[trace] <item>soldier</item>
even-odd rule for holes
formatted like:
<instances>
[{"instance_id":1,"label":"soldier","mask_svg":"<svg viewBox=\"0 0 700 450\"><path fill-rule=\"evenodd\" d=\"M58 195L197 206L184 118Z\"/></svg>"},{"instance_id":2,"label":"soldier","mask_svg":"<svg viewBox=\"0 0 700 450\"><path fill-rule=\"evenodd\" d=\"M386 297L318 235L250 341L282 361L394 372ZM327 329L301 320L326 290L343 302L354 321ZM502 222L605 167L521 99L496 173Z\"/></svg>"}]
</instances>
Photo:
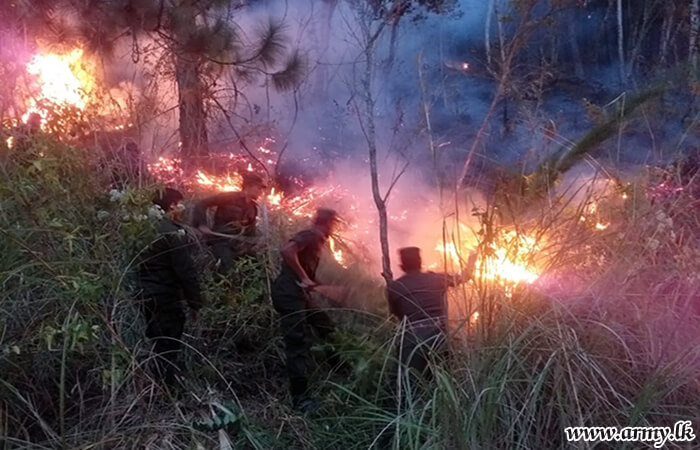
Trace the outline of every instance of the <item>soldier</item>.
<instances>
[{"instance_id":1,"label":"soldier","mask_svg":"<svg viewBox=\"0 0 700 450\"><path fill-rule=\"evenodd\" d=\"M190 244L184 229L174 222L180 209L179 202L184 198L179 191L168 188L156 195L153 203L162 209L165 215L158 224L158 237L141 258L137 272L137 285L147 326L145 335L153 341L154 347L156 376L168 386L172 386L175 380L175 374L179 369L178 360L182 344L180 340L183 333L186 318L184 300L190 308L190 317L193 322L198 319L198 312L204 303L193 261L188 251Z\"/></svg>"},{"instance_id":2,"label":"soldier","mask_svg":"<svg viewBox=\"0 0 700 450\"><path fill-rule=\"evenodd\" d=\"M400 249L401 268L405 273L402 277L389 283L387 287L389 311L400 320L405 320L406 324L399 347L399 359L403 367L413 368L421 374L425 374L430 353L444 354L447 328L447 314L446 293L448 288L466 281L464 277L423 271L419 247L408 247ZM466 274L472 274L475 257L472 253L467 264Z\"/></svg>"},{"instance_id":3,"label":"soldier","mask_svg":"<svg viewBox=\"0 0 700 450\"><path fill-rule=\"evenodd\" d=\"M238 192L226 192L207 197L196 204L194 211L193 223L206 237L219 266L217 270L220 275L228 275L232 268L234 260L243 256L251 254L252 242L256 232L256 222L258 210L256 201L262 194L266 188L266 184L263 178L256 174L248 174L243 177L242 191ZM207 211L211 208L216 208L213 229L207 225Z\"/></svg>"},{"instance_id":4,"label":"soldier","mask_svg":"<svg viewBox=\"0 0 700 450\"><path fill-rule=\"evenodd\" d=\"M272 287L272 300L275 308L281 317L281 325L284 336L286 363L288 372L293 407L303 412L312 412L318 405L317 400L307 395L309 366L311 361L309 337L307 327L312 327L321 338L328 339L334 331L334 324L325 312L309 305L309 293L317 284L315 276L321 253L337 221L336 211L328 209L318 209L311 228L303 230L292 237L281 249L282 259L282 268Z\"/></svg>"}]
</instances>

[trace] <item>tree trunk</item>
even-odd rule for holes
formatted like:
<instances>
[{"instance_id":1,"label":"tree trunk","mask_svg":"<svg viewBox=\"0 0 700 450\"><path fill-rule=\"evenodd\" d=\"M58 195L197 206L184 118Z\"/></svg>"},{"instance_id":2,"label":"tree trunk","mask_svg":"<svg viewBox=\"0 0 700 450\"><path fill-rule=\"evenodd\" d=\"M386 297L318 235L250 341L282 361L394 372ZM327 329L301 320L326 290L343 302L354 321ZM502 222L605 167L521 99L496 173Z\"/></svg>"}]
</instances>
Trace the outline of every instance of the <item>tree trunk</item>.
<instances>
[{"instance_id":1,"label":"tree trunk","mask_svg":"<svg viewBox=\"0 0 700 450\"><path fill-rule=\"evenodd\" d=\"M175 62L176 79L178 88L179 112L179 128L181 147L181 154L186 160L208 155L208 141L203 96L203 89L197 62L180 55L176 55Z\"/></svg>"},{"instance_id":2,"label":"tree trunk","mask_svg":"<svg viewBox=\"0 0 700 450\"><path fill-rule=\"evenodd\" d=\"M672 30L673 28L673 18L675 14L675 8L673 4L669 2L666 6L664 18L661 31L659 50L659 64L661 67L665 67L668 61L668 53Z\"/></svg>"},{"instance_id":3,"label":"tree trunk","mask_svg":"<svg viewBox=\"0 0 700 450\"><path fill-rule=\"evenodd\" d=\"M372 85L375 44L379 31L373 37L370 33L371 27L368 23L365 33L366 40L365 57L365 69L362 80L362 85L365 103L365 134L367 142L370 162L372 195L379 215L380 235L380 243L382 254L382 276L388 282L394 278L391 269L389 242L388 241L388 218L386 204L380 192L378 171L376 137L376 130L374 117L375 111L375 102L372 92Z\"/></svg>"},{"instance_id":4,"label":"tree trunk","mask_svg":"<svg viewBox=\"0 0 700 450\"><path fill-rule=\"evenodd\" d=\"M697 77L698 65L698 36L700 33L700 0L691 0L690 7L690 22L689 45L689 60L693 73L693 77Z\"/></svg>"},{"instance_id":5,"label":"tree trunk","mask_svg":"<svg viewBox=\"0 0 700 450\"><path fill-rule=\"evenodd\" d=\"M644 43L650 29L653 24L651 19L657 6L656 2L650 6L645 3L643 7L643 13L641 23L636 28L633 34L631 41L633 44L629 59L628 75L627 78L631 78L635 70L635 67L638 61L643 54L644 47Z\"/></svg>"},{"instance_id":6,"label":"tree trunk","mask_svg":"<svg viewBox=\"0 0 700 450\"><path fill-rule=\"evenodd\" d=\"M491 45L490 40L491 28L491 24L492 16L494 8L494 0L488 0L488 4L486 16L485 29L485 48L487 61L487 65L491 68Z\"/></svg>"},{"instance_id":7,"label":"tree trunk","mask_svg":"<svg viewBox=\"0 0 700 450\"><path fill-rule=\"evenodd\" d=\"M496 7L495 12L498 28L499 37L500 57L501 55L500 61L500 65L504 64L506 58L505 53L505 33L503 27L503 23L500 18L498 9Z\"/></svg>"},{"instance_id":8,"label":"tree trunk","mask_svg":"<svg viewBox=\"0 0 700 450\"><path fill-rule=\"evenodd\" d=\"M626 74L624 52L624 38L623 21L622 0L617 0L617 11L618 43L618 57L620 68L620 83L623 88L626 86Z\"/></svg>"},{"instance_id":9,"label":"tree trunk","mask_svg":"<svg viewBox=\"0 0 700 450\"><path fill-rule=\"evenodd\" d=\"M566 25L568 27L570 35L570 43L572 51L572 55L574 59L574 64L576 77L580 79L584 79L585 75L581 57L580 49L578 43L577 34L575 26L575 20L572 20L571 23Z\"/></svg>"},{"instance_id":10,"label":"tree trunk","mask_svg":"<svg viewBox=\"0 0 700 450\"><path fill-rule=\"evenodd\" d=\"M208 142L204 104L204 89L200 75L200 56L187 51L187 46L197 29L195 0L184 0L178 3L178 16L180 20L171 30L174 40L173 49L176 81L178 89L179 117L180 151L186 166L197 158L208 154Z\"/></svg>"},{"instance_id":11,"label":"tree trunk","mask_svg":"<svg viewBox=\"0 0 700 450\"><path fill-rule=\"evenodd\" d=\"M323 0L321 3L320 18L321 24L320 42L318 44L318 53L317 57L320 62L324 62L329 48L331 31L331 25L334 12L337 6L338 0ZM316 69L317 70L316 85L316 91L319 99L327 97L327 93L329 81L329 72L327 64L319 64Z\"/></svg>"},{"instance_id":12,"label":"tree trunk","mask_svg":"<svg viewBox=\"0 0 700 450\"><path fill-rule=\"evenodd\" d=\"M386 71L388 73L390 72L396 57L398 34L399 27L400 17L392 22L390 38L389 51L389 55L387 60Z\"/></svg>"}]
</instances>

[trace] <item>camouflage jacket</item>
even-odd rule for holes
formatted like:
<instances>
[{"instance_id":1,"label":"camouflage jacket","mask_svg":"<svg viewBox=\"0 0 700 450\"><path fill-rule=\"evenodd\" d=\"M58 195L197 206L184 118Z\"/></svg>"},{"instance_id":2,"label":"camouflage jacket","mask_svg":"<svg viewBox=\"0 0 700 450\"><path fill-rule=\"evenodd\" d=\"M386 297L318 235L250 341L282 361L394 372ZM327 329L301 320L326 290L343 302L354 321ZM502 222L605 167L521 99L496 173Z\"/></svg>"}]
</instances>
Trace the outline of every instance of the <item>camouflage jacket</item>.
<instances>
[{"instance_id":1,"label":"camouflage jacket","mask_svg":"<svg viewBox=\"0 0 700 450\"><path fill-rule=\"evenodd\" d=\"M156 296L160 298L172 298L171 304L158 306L164 309L171 307L176 308L182 307L182 303L184 299L191 308L198 309L203 306L203 298L201 293L196 269L190 253L194 245L193 241L189 239L184 229L169 219L163 217L158 224L158 237L140 257L137 273L137 286L142 297Z\"/></svg>"}]
</instances>

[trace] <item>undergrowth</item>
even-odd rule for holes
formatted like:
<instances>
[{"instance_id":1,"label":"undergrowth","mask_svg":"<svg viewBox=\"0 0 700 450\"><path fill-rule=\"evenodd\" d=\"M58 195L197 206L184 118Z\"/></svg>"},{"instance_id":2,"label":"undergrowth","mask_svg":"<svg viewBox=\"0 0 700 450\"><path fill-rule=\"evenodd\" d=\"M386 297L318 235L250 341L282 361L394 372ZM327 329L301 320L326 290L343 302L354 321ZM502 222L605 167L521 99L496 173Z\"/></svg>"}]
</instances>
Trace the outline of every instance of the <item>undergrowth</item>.
<instances>
[{"instance_id":1,"label":"undergrowth","mask_svg":"<svg viewBox=\"0 0 700 450\"><path fill-rule=\"evenodd\" d=\"M644 194L659 178L653 173L625 188L632 200L616 206L606 230L586 229L564 196L527 222L548 237L547 266L540 283L506 293L479 280L450 294L452 332L450 357L433 365L433 380L425 382L398 372L394 357L397 329L388 318L379 283L362 274L361 263L344 270L327 262L324 277L352 286L349 304L332 312L340 330L333 342L314 345L314 356L332 345L350 365L346 372L331 372L319 359L313 385L324 404L318 416L303 417L290 409L277 317L268 300L268 286L278 267L278 244L301 225L273 216L266 231L270 241L258 258L239 262L240 286L217 282L210 277L212 260L202 247L196 256L209 302L197 324L188 323L185 335L186 392L178 399L161 392L145 370L149 357L142 322L130 294L130 272L136 256L154 236L148 203L156 185L111 192L108 179L91 152L64 146L41 136L21 151L0 150L0 432L2 448L397 448L513 449L572 448L564 439L564 426L663 426L682 419L698 421L700 400L698 380L699 257L697 199L683 191L649 199ZM471 320L474 312L489 307L489 319ZM667 446L691 449L697 442Z\"/></svg>"}]
</instances>

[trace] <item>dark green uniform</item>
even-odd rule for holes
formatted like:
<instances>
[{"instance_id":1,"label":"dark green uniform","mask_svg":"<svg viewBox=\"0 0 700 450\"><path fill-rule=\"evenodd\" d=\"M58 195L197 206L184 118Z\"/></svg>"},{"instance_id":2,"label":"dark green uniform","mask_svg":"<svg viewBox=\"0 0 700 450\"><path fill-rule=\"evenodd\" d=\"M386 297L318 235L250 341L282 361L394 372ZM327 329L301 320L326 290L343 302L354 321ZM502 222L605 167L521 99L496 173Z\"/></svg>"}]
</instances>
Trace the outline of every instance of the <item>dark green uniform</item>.
<instances>
[{"instance_id":1,"label":"dark green uniform","mask_svg":"<svg viewBox=\"0 0 700 450\"><path fill-rule=\"evenodd\" d=\"M219 273L228 274L231 270L234 260L251 253L250 239L256 235L256 222L258 211L256 202L248 199L242 192L225 192L204 199L197 204L194 210L193 225L197 227L207 223L206 213L209 208L216 207L212 231L225 234L242 236L242 240L231 239L214 236L208 237L207 241L211 248L213 254L219 264Z\"/></svg>"},{"instance_id":2,"label":"dark green uniform","mask_svg":"<svg viewBox=\"0 0 700 450\"><path fill-rule=\"evenodd\" d=\"M158 224L159 237L142 256L138 267L137 278L138 296L142 303L142 309L147 323L146 336L154 340L154 352L156 356L156 373L168 384L172 384L178 365L178 358L181 347L181 337L184 329L185 317L185 301L190 308L197 310L201 308L203 303L196 270L189 253L192 243L185 234L185 230L165 217Z\"/></svg>"},{"instance_id":3,"label":"dark green uniform","mask_svg":"<svg viewBox=\"0 0 700 450\"><path fill-rule=\"evenodd\" d=\"M296 400L306 393L311 360L310 354L309 327L313 329L321 338L326 338L335 330L332 321L324 311L308 306L308 294L297 284L300 280L296 273L283 261L281 272L272 285L272 300L275 308L281 316L281 326L284 337L286 361L292 397ZM296 243L299 250L298 257L300 264L313 282L322 251L328 238L315 229L306 229L296 234L291 240Z\"/></svg>"},{"instance_id":4,"label":"dark green uniform","mask_svg":"<svg viewBox=\"0 0 700 450\"><path fill-rule=\"evenodd\" d=\"M446 320L447 316L446 294L448 286L454 286L454 280L450 275L418 271L404 275L400 278L389 283L387 288L389 307L391 313L401 320L406 318L406 328L399 345L398 352L402 365L413 368L420 372L424 372L431 352L443 353L445 346Z\"/></svg>"}]
</instances>

